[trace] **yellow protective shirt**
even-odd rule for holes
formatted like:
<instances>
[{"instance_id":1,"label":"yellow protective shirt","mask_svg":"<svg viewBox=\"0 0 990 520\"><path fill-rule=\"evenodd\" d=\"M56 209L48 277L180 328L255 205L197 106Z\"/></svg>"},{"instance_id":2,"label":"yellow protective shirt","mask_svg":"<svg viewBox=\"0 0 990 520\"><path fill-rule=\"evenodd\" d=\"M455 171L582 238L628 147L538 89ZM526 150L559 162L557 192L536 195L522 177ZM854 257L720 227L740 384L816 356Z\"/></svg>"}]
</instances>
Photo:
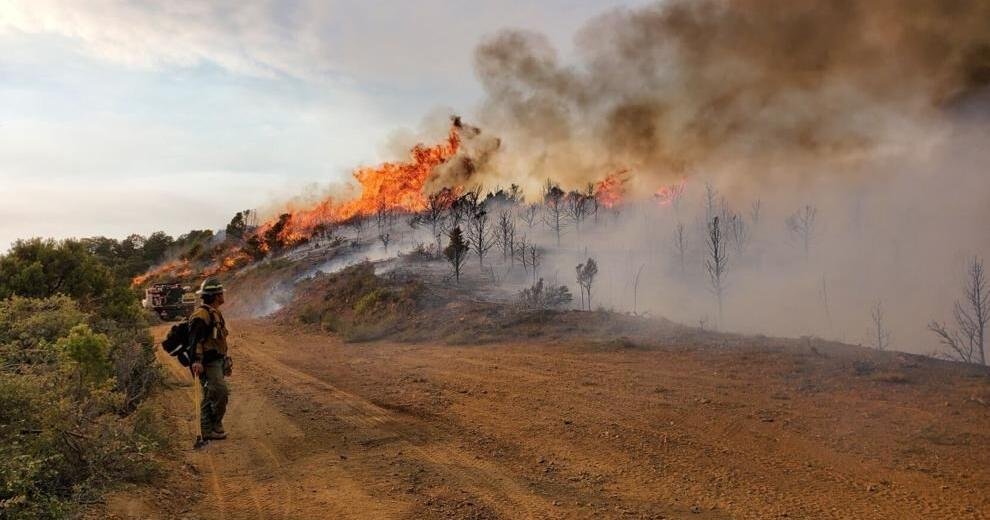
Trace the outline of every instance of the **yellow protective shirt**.
<instances>
[{"instance_id":1,"label":"yellow protective shirt","mask_svg":"<svg viewBox=\"0 0 990 520\"><path fill-rule=\"evenodd\" d=\"M207 360L207 353L212 352L219 354L219 358L226 356L228 351L227 339L228 333L222 313L217 309L204 304L197 308L190 316L190 322L199 319L209 326L210 332L205 340L197 342L196 348L196 358L202 360Z\"/></svg>"}]
</instances>

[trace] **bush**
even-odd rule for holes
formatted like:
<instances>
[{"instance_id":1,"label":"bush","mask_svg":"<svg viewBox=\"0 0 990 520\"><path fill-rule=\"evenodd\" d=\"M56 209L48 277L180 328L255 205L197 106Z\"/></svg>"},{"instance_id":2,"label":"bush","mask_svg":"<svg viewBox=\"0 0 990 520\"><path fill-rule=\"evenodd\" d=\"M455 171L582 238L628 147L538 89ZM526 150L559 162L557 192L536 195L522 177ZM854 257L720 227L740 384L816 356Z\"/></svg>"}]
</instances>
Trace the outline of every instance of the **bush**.
<instances>
[{"instance_id":1,"label":"bush","mask_svg":"<svg viewBox=\"0 0 990 520\"><path fill-rule=\"evenodd\" d=\"M312 324L317 323L321 321L321 310L314 306L307 306L300 311L298 316L300 321L304 324Z\"/></svg>"},{"instance_id":2,"label":"bush","mask_svg":"<svg viewBox=\"0 0 990 520\"><path fill-rule=\"evenodd\" d=\"M323 316L320 322L321 328L325 331L337 333L345 330L346 326L339 316L332 312L326 312Z\"/></svg>"},{"instance_id":3,"label":"bush","mask_svg":"<svg viewBox=\"0 0 990 520\"><path fill-rule=\"evenodd\" d=\"M546 286L543 279L541 278L532 287L525 289L520 292L519 299L524 306L540 309L547 309L558 308L568 304L572 301L572 296L566 286Z\"/></svg>"},{"instance_id":4,"label":"bush","mask_svg":"<svg viewBox=\"0 0 990 520\"><path fill-rule=\"evenodd\" d=\"M112 366L109 356L110 348L110 342L106 335L95 333L85 324L79 324L72 328L69 335L58 340L57 345L58 350L72 366L72 370L78 377L79 383L94 386L99 386L105 384L111 376Z\"/></svg>"},{"instance_id":5,"label":"bush","mask_svg":"<svg viewBox=\"0 0 990 520\"><path fill-rule=\"evenodd\" d=\"M400 256L409 261L420 262L427 262L436 260L438 256L438 252L436 244L425 245L425 244L419 242L413 250Z\"/></svg>"},{"instance_id":6,"label":"bush","mask_svg":"<svg viewBox=\"0 0 990 520\"><path fill-rule=\"evenodd\" d=\"M339 334L349 341L361 341L380 338L399 330L406 318L417 310L419 298L423 291L422 283L393 276L378 277L375 273L374 265L365 261L332 274L319 274L296 288L296 297L279 312L282 318L305 324L319 324L321 330Z\"/></svg>"},{"instance_id":7,"label":"bush","mask_svg":"<svg viewBox=\"0 0 990 520\"><path fill-rule=\"evenodd\" d=\"M120 480L143 481L157 471L151 454L160 441L137 423L142 417L124 418L120 415L138 405L137 388L142 398L150 386L148 374L157 374L146 329L114 326L109 333L96 332L88 323L90 317L80 311L74 301L64 296L37 299L16 297L0 300L0 518L63 518L73 515L73 502L92 499L104 487Z\"/></svg>"},{"instance_id":8,"label":"bush","mask_svg":"<svg viewBox=\"0 0 990 520\"><path fill-rule=\"evenodd\" d=\"M59 338L67 335L71 328L85 321L87 316L79 310L75 302L66 296L55 296L43 299L34 299L15 296L4 300L0 300L0 358L9 365L49 363L55 361L56 351L53 346Z\"/></svg>"},{"instance_id":9,"label":"bush","mask_svg":"<svg viewBox=\"0 0 990 520\"><path fill-rule=\"evenodd\" d=\"M382 310L389 302L395 300L392 294L387 288L379 287L372 290L360 298L354 306L355 314L359 317L370 316Z\"/></svg>"},{"instance_id":10,"label":"bush","mask_svg":"<svg viewBox=\"0 0 990 520\"><path fill-rule=\"evenodd\" d=\"M152 337L146 328L118 327L103 327L111 342L110 358L112 362L116 389L124 394L125 398L123 411L132 411L140 401L145 398L163 378L162 367L157 364L154 352L156 347Z\"/></svg>"}]
</instances>

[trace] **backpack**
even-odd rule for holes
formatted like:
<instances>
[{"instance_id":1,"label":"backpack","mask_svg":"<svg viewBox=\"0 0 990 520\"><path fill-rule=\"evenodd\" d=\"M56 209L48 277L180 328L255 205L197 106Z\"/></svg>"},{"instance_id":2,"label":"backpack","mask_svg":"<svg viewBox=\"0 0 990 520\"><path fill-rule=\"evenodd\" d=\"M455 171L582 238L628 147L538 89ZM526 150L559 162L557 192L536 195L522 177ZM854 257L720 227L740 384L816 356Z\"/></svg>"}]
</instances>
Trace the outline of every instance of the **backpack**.
<instances>
[{"instance_id":1,"label":"backpack","mask_svg":"<svg viewBox=\"0 0 990 520\"><path fill-rule=\"evenodd\" d=\"M163 349L171 356L175 357L183 367L188 367L192 365L194 358L193 346L191 340L192 332L191 323L191 319L188 318L184 321L176 324L172 326L161 344ZM216 319L210 309L204 305L209 313L211 330L215 329L216 325Z\"/></svg>"},{"instance_id":2,"label":"backpack","mask_svg":"<svg viewBox=\"0 0 990 520\"><path fill-rule=\"evenodd\" d=\"M192 364L193 354L191 351L192 346L190 343L191 330L189 321L187 320L172 326L161 344L163 349L171 356L175 357L183 367L188 367Z\"/></svg>"}]
</instances>

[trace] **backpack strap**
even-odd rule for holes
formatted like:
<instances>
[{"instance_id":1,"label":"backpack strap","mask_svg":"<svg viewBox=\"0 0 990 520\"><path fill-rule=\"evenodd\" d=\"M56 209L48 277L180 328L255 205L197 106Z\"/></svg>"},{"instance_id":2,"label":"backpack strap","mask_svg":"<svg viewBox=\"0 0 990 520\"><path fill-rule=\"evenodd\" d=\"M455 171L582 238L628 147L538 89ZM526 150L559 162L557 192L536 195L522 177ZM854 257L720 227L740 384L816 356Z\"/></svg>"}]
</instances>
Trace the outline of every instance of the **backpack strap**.
<instances>
[{"instance_id":1,"label":"backpack strap","mask_svg":"<svg viewBox=\"0 0 990 520\"><path fill-rule=\"evenodd\" d=\"M225 323L218 311L203 303L199 308L204 309L209 317L209 320L207 324L210 328L210 335L215 339L222 334L221 329L225 329Z\"/></svg>"}]
</instances>

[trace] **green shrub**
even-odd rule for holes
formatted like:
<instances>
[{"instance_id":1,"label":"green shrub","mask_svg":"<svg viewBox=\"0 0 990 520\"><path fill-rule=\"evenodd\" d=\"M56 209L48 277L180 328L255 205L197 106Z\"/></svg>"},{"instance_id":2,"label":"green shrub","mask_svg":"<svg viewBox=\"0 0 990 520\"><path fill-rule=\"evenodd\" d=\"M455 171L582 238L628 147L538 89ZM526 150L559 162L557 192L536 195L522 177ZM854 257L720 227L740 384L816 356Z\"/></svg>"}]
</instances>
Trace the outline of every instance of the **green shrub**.
<instances>
[{"instance_id":1,"label":"green shrub","mask_svg":"<svg viewBox=\"0 0 990 520\"><path fill-rule=\"evenodd\" d=\"M305 324L312 324L320 322L321 318L321 313L320 309L314 306L307 306L300 311L298 316L300 321Z\"/></svg>"},{"instance_id":2,"label":"green shrub","mask_svg":"<svg viewBox=\"0 0 990 520\"><path fill-rule=\"evenodd\" d=\"M142 481L154 476L156 469L152 453L162 444L161 421L144 409L129 416L159 379L161 373L154 360L154 346L135 292L122 274L136 271L146 259L136 236L121 242L104 239L54 241L37 239L16 242L5 255L0 255L0 518L68 518L77 512L74 504L93 499L106 487L120 481ZM168 245L162 233L152 245L160 251Z\"/></svg>"},{"instance_id":3,"label":"green shrub","mask_svg":"<svg viewBox=\"0 0 990 520\"><path fill-rule=\"evenodd\" d=\"M71 328L85 321L86 315L79 310L75 302L68 297L59 295L43 299L24 298L16 296L0 301L0 360L10 364L26 363L35 364L53 362L57 353L53 347L57 339L68 334Z\"/></svg>"},{"instance_id":4,"label":"green shrub","mask_svg":"<svg viewBox=\"0 0 990 520\"><path fill-rule=\"evenodd\" d=\"M57 345L60 352L72 365L73 371L78 374L81 382L91 385L98 386L104 384L111 377L112 365L109 357L110 349L110 342L106 335L93 332L87 324L81 324L72 328L69 335L58 340Z\"/></svg>"},{"instance_id":5,"label":"green shrub","mask_svg":"<svg viewBox=\"0 0 990 520\"><path fill-rule=\"evenodd\" d=\"M153 342L152 337L145 331L133 331L129 334L119 333L111 335L111 348L110 357L113 363L114 376L117 390L123 393L125 399L123 411L130 411L146 397L163 379L164 375L163 368L155 360L154 351L156 347Z\"/></svg>"},{"instance_id":6,"label":"green shrub","mask_svg":"<svg viewBox=\"0 0 990 520\"><path fill-rule=\"evenodd\" d=\"M166 448L171 446L171 440L175 437L171 435L169 429L173 427L165 421L162 410L157 406L145 403L138 407L130 417L132 434L136 436L144 443L151 446Z\"/></svg>"},{"instance_id":7,"label":"green shrub","mask_svg":"<svg viewBox=\"0 0 990 520\"><path fill-rule=\"evenodd\" d=\"M357 316L360 317L373 314L377 312L390 301L392 300L392 294L387 288L379 287L372 290L360 298L354 306L354 310Z\"/></svg>"},{"instance_id":8,"label":"green shrub","mask_svg":"<svg viewBox=\"0 0 990 520\"><path fill-rule=\"evenodd\" d=\"M152 454L160 444L161 436L155 434L146 414L123 419L115 412L121 408L123 395L106 385L86 387L84 392L77 393L73 370L57 370L32 375L0 373L0 518L65 518L72 515L73 504L96 497L101 489L120 481L145 482L159 471ZM66 358L67 365L78 368L93 360L100 367L98 357L89 355L101 349L97 335L79 330L70 342L90 344L78 350L85 352L83 364Z\"/></svg>"},{"instance_id":9,"label":"green shrub","mask_svg":"<svg viewBox=\"0 0 990 520\"><path fill-rule=\"evenodd\" d=\"M323 330L331 332L343 332L345 325L344 323L337 314L331 311L326 311L322 317L320 323Z\"/></svg>"},{"instance_id":10,"label":"green shrub","mask_svg":"<svg viewBox=\"0 0 990 520\"><path fill-rule=\"evenodd\" d=\"M146 375L156 373L148 330L114 324L109 334L94 331L73 301L65 296L40 299L13 297L0 301L0 518L65 518L74 514L73 502L92 499L105 487L119 481L147 480L157 470L152 455L160 442L146 425L147 415L122 418L120 414L133 408L140 400L134 388L151 386Z\"/></svg>"}]
</instances>

